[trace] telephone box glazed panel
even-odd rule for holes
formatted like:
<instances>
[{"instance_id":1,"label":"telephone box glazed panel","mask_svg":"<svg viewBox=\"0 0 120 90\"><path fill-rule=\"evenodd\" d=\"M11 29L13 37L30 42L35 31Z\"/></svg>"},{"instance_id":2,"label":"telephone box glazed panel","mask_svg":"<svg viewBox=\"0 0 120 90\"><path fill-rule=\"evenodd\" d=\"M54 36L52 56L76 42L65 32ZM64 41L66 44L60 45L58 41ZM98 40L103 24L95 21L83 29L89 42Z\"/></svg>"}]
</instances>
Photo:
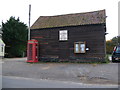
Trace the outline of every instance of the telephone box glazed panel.
<instances>
[{"instance_id":1,"label":"telephone box glazed panel","mask_svg":"<svg viewBox=\"0 0 120 90\"><path fill-rule=\"evenodd\" d=\"M36 40L28 40L27 51L27 62L38 62L38 41Z\"/></svg>"}]
</instances>

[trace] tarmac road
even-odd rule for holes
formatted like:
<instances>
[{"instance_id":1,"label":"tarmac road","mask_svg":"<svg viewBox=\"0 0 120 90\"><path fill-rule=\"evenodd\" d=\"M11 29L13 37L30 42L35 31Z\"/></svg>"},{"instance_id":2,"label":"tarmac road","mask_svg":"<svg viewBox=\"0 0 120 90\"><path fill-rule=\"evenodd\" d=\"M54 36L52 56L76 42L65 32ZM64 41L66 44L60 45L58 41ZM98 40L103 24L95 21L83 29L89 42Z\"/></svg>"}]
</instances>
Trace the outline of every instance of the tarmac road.
<instances>
[{"instance_id":1,"label":"tarmac road","mask_svg":"<svg viewBox=\"0 0 120 90\"><path fill-rule=\"evenodd\" d=\"M44 63L34 64L26 63L26 58L14 58L16 59L10 58L12 59L4 59L2 65L2 72L3 76L11 76L27 78L40 79L63 81L73 82L77 83L94 84L110 84L117 85L118 83L118 63L100 64L86 64L68 63Z\"/></svg>"},{"instance_id":2,"label":"tarmac road","mask_svg":"<svg viewBox=\"0 0 120 90\"><path fill-rule=\"evenodd\" d=\"M118 88L118 86L116 85L105 85L95 84L97 85L87 84L78 83L67 81L63 81L49 80L35 79L29 78L17 77L11 76L13 77L9 76L3 76L3 87L1 88Z\"/></svg>"}]
</instances>

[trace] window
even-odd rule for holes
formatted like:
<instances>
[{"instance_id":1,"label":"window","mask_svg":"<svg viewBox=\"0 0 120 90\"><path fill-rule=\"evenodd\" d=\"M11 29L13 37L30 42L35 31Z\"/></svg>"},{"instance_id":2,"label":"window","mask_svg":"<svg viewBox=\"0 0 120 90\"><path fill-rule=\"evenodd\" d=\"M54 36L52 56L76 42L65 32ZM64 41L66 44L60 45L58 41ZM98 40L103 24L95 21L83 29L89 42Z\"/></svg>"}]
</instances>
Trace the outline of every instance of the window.
<instances>
[{"instance_id":1,"label":"window","mask_svg":"<svg viewBox=\"0 0 120 90\"><path fill-rule=\"evenodd\" d=\"M4 46L2 44L1 46L1 52L5 51L4 50Z\"/></svg>"},{"instance_id":2,"label":"window","mask_svg":"<svg viewBox=\"0 0 120 90\"><path fill-rule=\"evenodd\" d=\"M120 53L120 47L119 45L116 49L116 53Z\"/></svg>"},{"instance_id":3,"label":"window","mask_svg":"<svg viewBox=\"0 0 120 90\"><path fill-rule=\"evenodd\" d=\"M74 45L74 53L85 53L86 51L86 43L84 42L75 42Z\"/></svg>"},{"instance_id":4,"label":"window","mask_svg":"<svg viewBox=\"0 0 120 90\"><path fill-rule=\"evenodd\" d=\"M1 48L1 52L3 52L3 45Z\"/></svg>"},{"instance_id":5,"label":"window","mask_svg":"<svg viewBox=\"0 0 120 90\"><path fill-rule=\"evenodd\" d=\"M68 40L68 34L67 30L62 30L60 31L59 32L59 40L62 41Z\"/></svg>"}]
</instances>

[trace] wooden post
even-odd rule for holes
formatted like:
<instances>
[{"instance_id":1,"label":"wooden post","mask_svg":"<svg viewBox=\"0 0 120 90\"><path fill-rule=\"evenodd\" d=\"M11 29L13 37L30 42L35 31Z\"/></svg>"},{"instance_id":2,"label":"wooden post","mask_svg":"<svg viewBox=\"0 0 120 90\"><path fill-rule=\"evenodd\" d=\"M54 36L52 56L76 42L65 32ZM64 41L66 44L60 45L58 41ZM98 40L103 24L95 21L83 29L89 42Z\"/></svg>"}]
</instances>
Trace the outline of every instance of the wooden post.
<instances>
[{"instance_id":1,"label":"wooden post","mask_svg":"<svg viewBox=\"0 0 120 90\"><path fill-rule=\"evenodd\" d=\"M30 19L31 15L31 5L29 5L29 25L28 36L28 40L30 40L30 21L31 17Z\"/></svg>"}]
</instances>

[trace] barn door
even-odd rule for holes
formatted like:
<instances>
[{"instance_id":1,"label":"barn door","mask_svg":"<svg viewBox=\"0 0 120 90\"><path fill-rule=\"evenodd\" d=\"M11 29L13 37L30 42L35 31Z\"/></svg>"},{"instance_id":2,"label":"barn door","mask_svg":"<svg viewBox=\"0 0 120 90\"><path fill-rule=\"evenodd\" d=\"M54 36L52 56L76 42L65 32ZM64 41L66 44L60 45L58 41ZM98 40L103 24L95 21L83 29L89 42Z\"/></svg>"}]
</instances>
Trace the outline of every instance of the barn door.
<instances>
[{"instance_id":1,"label":"barn door","mask_svg":"<svg viewBox=\"0 0 120 90\"><path fill-rule=\"evenodd\" d=\"M60 61L67 61L69 58L69 49L68 42L60 42L59 45L59 57Z\"/></svg>"}]
</instances>

